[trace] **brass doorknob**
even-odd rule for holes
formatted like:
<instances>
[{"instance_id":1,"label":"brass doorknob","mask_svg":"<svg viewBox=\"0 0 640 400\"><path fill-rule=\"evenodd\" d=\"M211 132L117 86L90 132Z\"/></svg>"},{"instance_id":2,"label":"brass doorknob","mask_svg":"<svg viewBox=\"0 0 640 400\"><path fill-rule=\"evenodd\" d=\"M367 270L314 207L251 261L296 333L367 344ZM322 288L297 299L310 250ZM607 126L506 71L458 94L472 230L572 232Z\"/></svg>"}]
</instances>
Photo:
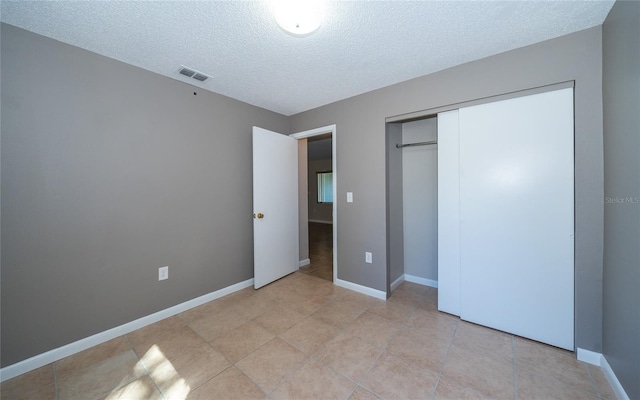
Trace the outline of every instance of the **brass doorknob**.
<instances>
[{"instance_id":1,"label":"brass doorknob","mask_svg":"<svg viewBox=\"0 0 640 400\"><path fill-rule=\"evenodd\" d=\"M264 218L264 214L262 213L258 213L257 216L258 219L260 219Z\"/></svg>"}]
</instances>

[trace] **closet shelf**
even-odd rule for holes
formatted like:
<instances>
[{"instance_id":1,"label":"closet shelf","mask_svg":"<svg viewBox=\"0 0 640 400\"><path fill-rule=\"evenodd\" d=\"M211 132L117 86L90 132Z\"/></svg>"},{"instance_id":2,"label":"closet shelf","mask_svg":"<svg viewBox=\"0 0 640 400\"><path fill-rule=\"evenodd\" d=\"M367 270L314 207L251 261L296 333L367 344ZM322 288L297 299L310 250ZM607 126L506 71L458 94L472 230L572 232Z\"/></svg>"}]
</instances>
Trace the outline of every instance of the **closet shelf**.
<instances>
[{"instance_id":1,"label":"closet shelf","mask_svg":"<svg viewBox=\"0 0 640 400\"><path fill-rule=\"evenodd\" d=\"M437 140L433 141L429 141L413 143L403 144L396 144L396 148L412 147L419 146L428 145L432 145L437 144Z\"/></svg>"}]
</instances>

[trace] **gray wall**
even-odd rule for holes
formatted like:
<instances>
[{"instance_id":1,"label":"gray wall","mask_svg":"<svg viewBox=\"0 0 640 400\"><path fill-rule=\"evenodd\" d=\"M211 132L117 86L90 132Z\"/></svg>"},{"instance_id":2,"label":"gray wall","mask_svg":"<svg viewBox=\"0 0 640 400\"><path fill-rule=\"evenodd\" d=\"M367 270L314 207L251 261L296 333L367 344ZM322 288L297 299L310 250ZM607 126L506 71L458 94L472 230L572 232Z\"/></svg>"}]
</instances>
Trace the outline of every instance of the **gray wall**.
<instances>
[{"instance_id":1,"label":"gray wall","mask_svg":"<svg viewBox=\"0 0 640 400\"><path fill-rule=\"evenodd\" d=\"M337 124L337 160L340 177L338 184L338 278L380 290L387 289L387 234L385 164L385 118L402 114L575 79L576 242L576 346L598 352L602 349L603 169L602 122L602 45L601 26L548 41L504 53L384 88L292 116L292 132L331 124ZM364 251L373 251L373 264L364 264ZM354 203L346 203L346 191L354 191Z\"/></svg>"},{"instance_id":2,"label":"gray wall","mask_svg":"<svg viewBox=\"0 0 640 400\"><path fill-rule=\"evenodd\" d=\"M255 125L281 132L289 132L288 118L46 38L3 24L1 33L2 129L1 169L2 267L1 275L2 307L2 367L252 277L253 278L251 126ZM158 267L169 265L169 280L157 282Z\"/></svg>"},{"instance_id":3,"label":"gray wall","mask_svg":"<svg viewBox=\"0 0 640 400\"><path fill-rule=\"evenodd\" d=\"M317 200L318 196L317 179L316 173L330 171L332 170L332 159L326 160L309 160L308 165L308 219L318 221L328 222L332 223L333 219L333 203L318 203Z\"/></svg>"},{"instance_id":4,"label":"gray wall","mask_svg":"<svg viewBox=\"0 0 640 400\"><path fill-rule=\"evenodd\" d=\"M603 26L604 160L604 203L604 301L603 324L603 353L631 399L640 399L640 288L640 145L640 25L640 2L616 2Z\"/></svg>"},{"instance_id":5,"label":"gray wall","mask_svg":"<svg viewBox=\"0 0 640 400\"><path fill-rule=\"evenodd\" d=\"M437 152L437 145L407 147L395 150L401 152L403 165L402 170L403 202L404 219L403 223L404 257L404 273L413 276L438 281L438 265L438 212L437 201L438 197ZM437 117L402 123L402 143L413 143L437 140Z\"/></svg>"}]
</instances>

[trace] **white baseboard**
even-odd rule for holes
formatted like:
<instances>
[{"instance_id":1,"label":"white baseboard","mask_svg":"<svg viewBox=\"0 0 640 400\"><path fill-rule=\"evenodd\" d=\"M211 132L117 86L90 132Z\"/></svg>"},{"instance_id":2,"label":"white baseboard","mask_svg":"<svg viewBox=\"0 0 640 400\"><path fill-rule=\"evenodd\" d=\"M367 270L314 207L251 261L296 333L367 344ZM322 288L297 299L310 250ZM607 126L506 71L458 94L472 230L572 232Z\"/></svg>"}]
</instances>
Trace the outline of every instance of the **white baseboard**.
<instances>
[{"instance_id":1,"label":"white baseboard","mask_svg":"<svg viewBox=\"0 0 640 400\"><path fill-rule=\"evenodd\" d=\"M318 223L325 224L333 224L333 221L330 220L328 221L323 220L309 219L308 222Z\"/></svg>"},{"instance_id":2,"label":"white baseboard","mask_svg":"<svg viewBox=\"0 0 640 400\"><path fill-rule=\"evenodd\" d=\"M629 400L629 398L614 372L603 354L579 348L577 348L577 360L600 367L612 388L618 400Z\"/></svg>"},{"instance_id":3,"label":"white baseboard","mask_svg":"<svg viewBox=\"0 0 640 400\"><path fill-rule=\"evenodd\" d=\"M338 286L348 289L383 300L386 300L386 292L364 286L347 281L339 279L335 279L334 283Z\"/></svg>"},{"instance_id":4,"label":"white baseboard","mask_svg":"<svg viewBox=\"0 0 640 400\"><path fill-rule=\"evenodd\" d=\"M0 369L0 382L4 381L59 360L74 354L141 328L224 296L253 285L254 281L253 278L207 294L168 308L116 327L46 352Z\"/></svg>"},{"instance_id":5,"label":"white baseboard","mask_svg":"<svg viewBox=\"0 0 640 400\"><path fill-rule=\"evenodd\" d=\"M304 259L299 261L299 267L302 267L310 264L310 259L308 258Z\"/></svg>"},{"instance_id":6,"label":"white baseboard","mask_svg":"<svg viewBox=\"0 0 640 400\"><path fill-rule=\"evenodd\" d=\"M602 354L601 361L601 367L605 376L612 388L618 400L630 400L630 399L611 367L607 361L605 356Z\"/></svg>"},{"instance_id":7,"label":"white baseboard","mask_svg":"<svg viewBox=\"0 0 640 400\"><path fill-rule=\"evenodd\" d=\"M577 348L577 359L583 362L600 367L601 365L602 354L588 350L583 349L581 348Z\"/></svg>"},{"instance_id":8,"label":"white baseboard","mask_svg":"<svg viewBox=\"0 0 640 400\"><path fill-rule=\"evenodd\" d=\"M438 281L420 277L407 274L404 274L404 280L410 282L419 284L435 288L438 288Z\"/></svg>"},{"instance_id":9,"label":"white baseboard","mask_svg":"<svg viewBox=\"0 0 640 400\"><path fill-rule=\"evenodd\" d=\"M403 273L401 276L397 278L394 282L391 283L390 287L390 291L392 292L405 280L405 276Z\"/></svg>"},{"instance_id":10,"label":"white baseboard","mask_svg":"<svg viewBox=\"0 0 640 400\"><path fill-rule=\"evenodd\" d=\"M407 274L403 274L391 284L390 289L392 291L396 289L401 283L405 281L419 284L431 287L438 288L438 281L433 280L420 277Z\"/></svg>"}]
</instances>

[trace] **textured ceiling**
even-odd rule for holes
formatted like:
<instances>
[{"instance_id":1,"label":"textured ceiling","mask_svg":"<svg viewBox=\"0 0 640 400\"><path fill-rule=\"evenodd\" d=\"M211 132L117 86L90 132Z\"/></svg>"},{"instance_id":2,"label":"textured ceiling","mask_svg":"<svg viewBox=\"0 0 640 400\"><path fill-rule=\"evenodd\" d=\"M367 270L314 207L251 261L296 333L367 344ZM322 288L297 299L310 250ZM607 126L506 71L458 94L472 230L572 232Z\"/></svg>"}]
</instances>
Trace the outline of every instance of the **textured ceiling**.
<instances>
[{"instance_id":1,"label":"textured ceiling","mask_svg":"<svg viewBox=\"0 0 640 400\"><path fill-rule=\"evenodd\" d=\"M8 1L2 0L0 19L4 22L215 92L286 115L290 115L339 100L460 64L602 24L614 1L348 1L329 2L326 20L317 32L305 37L294 37L277 27L266 2L236 1ZM190 67L213 77L204 84L177 74L180 64Z\"/></svg>"}]
</instances>

